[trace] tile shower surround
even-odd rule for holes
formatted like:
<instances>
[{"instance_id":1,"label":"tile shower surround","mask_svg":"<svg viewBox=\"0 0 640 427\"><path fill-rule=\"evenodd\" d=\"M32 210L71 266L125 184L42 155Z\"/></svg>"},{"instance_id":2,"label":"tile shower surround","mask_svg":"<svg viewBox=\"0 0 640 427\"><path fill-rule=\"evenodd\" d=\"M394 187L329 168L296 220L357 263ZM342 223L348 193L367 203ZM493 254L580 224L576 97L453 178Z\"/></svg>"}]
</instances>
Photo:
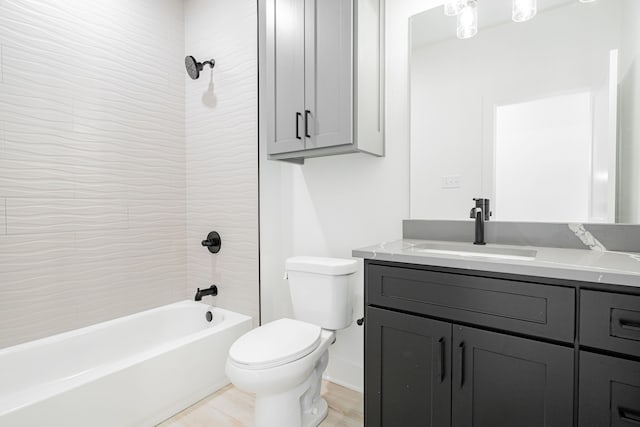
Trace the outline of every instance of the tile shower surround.
<instances>
[{"instance_id":1,"label":"tile shower surround","mask_svg":"<svg viewBox=\"0 0 640 427\"><path fill-rule=\"evenodd\" d=\"M192 0L147 1L80 1L0 1L0 348L191 297L193 289L217 279L221 289L220 305L257 317L257 179L257 166L246 160L257 157L255 129L255 99L237 93L250 93L257 74L253 50L236 59L233 55L256 37L239 25L235 30L222 22L236 15L255 22L255 7L227 0L215 6ZM204 105L202 94L210 84L207 77L191 84L184 72L185 41L188 49L198 55L218 55L221 64L215 76L217 105ZM214 228L224 236L225 252L217 259L198 247L201 239ZM243 109L249 118L245 127L237 130L228 121L229 113ZM205 33L194 24L203 13L213 16L209 26L220 30ZM240 172L229 166L210 172L203 165L212 161L243 164ZM227 8L231 17L204 9ZM196 157L200 160L188 166L187 160ZM241 257L245 267L237 272Z\"/></svg>"}]
</instances>

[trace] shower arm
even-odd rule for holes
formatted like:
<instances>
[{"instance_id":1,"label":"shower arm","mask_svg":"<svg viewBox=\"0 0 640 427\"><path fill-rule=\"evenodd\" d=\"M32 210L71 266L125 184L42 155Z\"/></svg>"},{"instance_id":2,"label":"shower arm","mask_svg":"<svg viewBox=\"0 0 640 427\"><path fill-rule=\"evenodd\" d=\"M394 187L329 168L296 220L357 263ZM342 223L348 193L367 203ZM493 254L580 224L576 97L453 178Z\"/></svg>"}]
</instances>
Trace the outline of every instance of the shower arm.
<instances>
[{"instance_id":1,"label":"shower arm","mask_svg":"<svg viewBox=\"0 0 640 427\"><path fill-rule=\"evenodd\" d=\"M215 59L210 59L212 60L205 61L201 63L202 67L204 67L204 65L209 65L212 70L215 66Z\"/></svg>"}]
</instances>

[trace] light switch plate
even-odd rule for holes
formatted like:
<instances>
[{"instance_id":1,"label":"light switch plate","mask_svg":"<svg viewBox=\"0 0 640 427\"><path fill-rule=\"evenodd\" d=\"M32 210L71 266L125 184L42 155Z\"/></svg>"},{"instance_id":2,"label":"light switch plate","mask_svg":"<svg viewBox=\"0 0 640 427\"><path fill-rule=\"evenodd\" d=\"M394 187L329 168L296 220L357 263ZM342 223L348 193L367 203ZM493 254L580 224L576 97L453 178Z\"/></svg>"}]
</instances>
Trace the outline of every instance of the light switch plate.
<instances>
[{"instance_id":1,"label":"light switch plate","mask_svg":"<svg viewBox=\"0 0 640 427\"><path fill-rule=\"evenodd\" d=\"M461 176L457 175L452 175L450 176L443 176L442 179L442 183L441 187L444 189L451 189L460 188L461 186Z\"/></svg>"}]
</instances>

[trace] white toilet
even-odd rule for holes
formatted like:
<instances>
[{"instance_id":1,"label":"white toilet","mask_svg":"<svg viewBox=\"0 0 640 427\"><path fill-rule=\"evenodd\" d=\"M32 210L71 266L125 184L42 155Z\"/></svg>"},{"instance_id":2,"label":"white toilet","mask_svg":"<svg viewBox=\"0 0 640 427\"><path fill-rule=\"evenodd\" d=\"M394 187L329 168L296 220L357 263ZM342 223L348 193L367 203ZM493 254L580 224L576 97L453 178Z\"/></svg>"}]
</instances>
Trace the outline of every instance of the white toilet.
<instances>
[{"instance_id":1,"label":"white toilet","mask_svg":"<svg viewBox=\"0 0 640 427\"><path fill-rule=\"evenodd\" d=\"M294 257L287 260L286 265L295 319L281 319L268 323L249 332L241 337L231 346L226 366L226 373L233 384L242 390L256 394L255 415L255 427L315 427L326 417L328 410L327 402L320 396L322 374L328 363L328 348L335 340L335 331L349 326L352 322L351 288L350 281L357 269L356 260L310 257Z\"/></svg>"}]
</instances>

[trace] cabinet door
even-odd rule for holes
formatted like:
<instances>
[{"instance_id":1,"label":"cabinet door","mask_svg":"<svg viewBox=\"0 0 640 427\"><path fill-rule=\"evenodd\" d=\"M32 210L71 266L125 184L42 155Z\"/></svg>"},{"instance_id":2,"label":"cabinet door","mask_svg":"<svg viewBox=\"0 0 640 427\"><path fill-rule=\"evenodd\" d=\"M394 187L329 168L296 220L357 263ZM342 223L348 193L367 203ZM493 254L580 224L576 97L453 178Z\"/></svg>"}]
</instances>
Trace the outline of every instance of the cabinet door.
<instances>
[{"instance_id":1,"label":"cabinet door","mask_svg":"<svg viewBox=\"0 0 640 427\"><path fill-rule=\"evenodd\" d=\"M637 362L580 351L580 384L579 427L631 427L640 425L640 362Z\"/></svg>"},{"instance_id":2,"label":"cabinet door","mask_svg":"<svg viewBox=\"0 0 640 427\"><path fill-rule=\"evenodd\" d=\"M304 150L304 68L305 44L304 40L305 12L305 0L266 0L266 95L267 141L268 153L273 154Z\"/></svg>"},{"instance_id":3,"label":"cabinet door","mask_svg":"<svg viewBox=\"0 0 640 427\"><path fill-rule=\"evenodd\" d=\"M451 395L450 363L451 339L451 324L375 308L367 307L365 330L365 348L366 352L365 373L365 424L369 427L445 427L450 426Z\"/></svg>"},{"instance_id":4,"label":"cabinet door","mask_svg":"<svg viewBox=\"0 0 640 427\"><path fill-rule=\"evenodd\" d=\"M305 77L306 81L305 104L306 141L305 148L309 149L351 144L354 140L352 135L353 123L353 48L354 44L353 39L354 0L306 0L305 53Z\"/></svg>"},{"instance_id":5,"label":"cabinet door","mask_svg":"<svg viewBox=\"0 0 640 427\"><path fill-rule=\"evenodd\" d=\"M572 427L574 402L573 393L574 353L573 349L547 343L454 325L453 329L452 422L453 427Z\"/></svg>"}]
</instances>

